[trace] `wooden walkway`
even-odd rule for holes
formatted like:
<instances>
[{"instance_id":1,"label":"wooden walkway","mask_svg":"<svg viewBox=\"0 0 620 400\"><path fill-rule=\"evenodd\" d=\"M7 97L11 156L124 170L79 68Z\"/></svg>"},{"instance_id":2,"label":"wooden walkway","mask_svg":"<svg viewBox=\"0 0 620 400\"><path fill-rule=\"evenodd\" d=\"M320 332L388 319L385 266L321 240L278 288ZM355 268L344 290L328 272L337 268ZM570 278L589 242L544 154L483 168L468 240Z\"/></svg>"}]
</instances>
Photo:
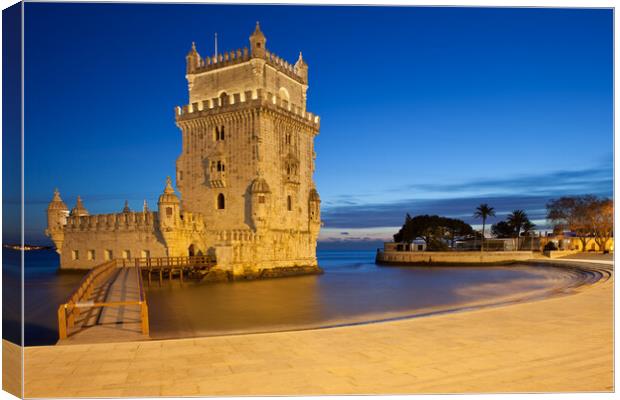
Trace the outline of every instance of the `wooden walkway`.
<instances>
[{"instance_id":1,"label":"wooden walkway","mask_svg":"<svg viewBox=\"0 0 620 400\"><path fill-rule=\"evenodd\" d=\"M139 271L134 267L114 268L107 279L99 284L92 290L91 294L78 303L76 308L73 325L67 327L67 337L59 340L58 344L89 343L143 340L148 338L148 324L145 332L143 330L141 295L141 285ZM147 319L144 323L149 324Z\"/></svg>"},{"instance_id":2,"label":"wooden walkway","mask_svg":"<svg viewBox=\"0 0 620 400\"><path fill-rule=\"evenodd\" d=\"M184 271L187 275L192 270L207 270L214 267L214 260L206 256L197 256L193 257L175 257L120 259L108 261L93 268L85 277L66 303L60 305L58 309L58 320L59 344L115 342L142 340L148 339L149 330L147 301L142 276L146 273L149 286L153 274L159 278L160 286L165 274L171 280L176 274L182 282Z\"/></svg>"}]
</instances>

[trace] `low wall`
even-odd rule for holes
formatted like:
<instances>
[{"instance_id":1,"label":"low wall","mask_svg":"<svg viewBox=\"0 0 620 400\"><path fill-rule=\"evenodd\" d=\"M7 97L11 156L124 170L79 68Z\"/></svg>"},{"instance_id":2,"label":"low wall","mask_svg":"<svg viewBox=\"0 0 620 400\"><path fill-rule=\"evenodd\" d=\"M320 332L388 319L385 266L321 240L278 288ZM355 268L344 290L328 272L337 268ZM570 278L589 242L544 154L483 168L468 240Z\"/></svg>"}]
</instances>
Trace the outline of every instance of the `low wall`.
<instances>
[{"instance_id":1,"label":"low wall","mask_svg":"<svg viewBox=\"0 0 620 400\"><path fill-rule=\"evenodd\" d=\"M579 250L556 250L554 251L544 251L544 255L550 258L557 258L571 255L576 254L582 252Z\"/></svg>"},{"instance_id":2,"label":"low wall","mask_svg":"<svg viewBox=\"0 0 620 400\"><path fill-rule=\"evenodd\" d=\"M533 258L533 253L530 251L512 251L490 252L471 251L463 252L452 251L450 252L433 252L427 251L419 252L385 251L377 250L376 262L380 264L411 265L425 265L429 264L450 265L502 264L528 260Z\"/></svg>"}]
</instances>

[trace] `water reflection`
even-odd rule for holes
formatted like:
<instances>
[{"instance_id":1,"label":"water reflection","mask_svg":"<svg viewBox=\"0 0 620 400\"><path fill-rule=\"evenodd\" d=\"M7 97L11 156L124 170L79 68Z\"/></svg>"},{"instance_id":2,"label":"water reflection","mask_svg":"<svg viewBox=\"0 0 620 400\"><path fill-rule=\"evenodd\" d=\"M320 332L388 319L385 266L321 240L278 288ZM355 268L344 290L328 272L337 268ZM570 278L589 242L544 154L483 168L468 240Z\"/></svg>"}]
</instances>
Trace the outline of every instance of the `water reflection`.
<instances>
[{"instance_id":1,"label":"water reflection","mask_svg":"<svg viewBox=\"0 0 620 400\"><path fill-rule=\"evenodd\" d=\"M521 266L489 268L437 268L379 267L374 264L374 251L323 251L318 253L319 261L326 274L319 276L306 276L247 282L240 282L216 284L166 281L161 288L155 283L147 290L151 334L153 338L185 337L300 329L370 321L445 310L464 303L492 301L498 298L535 291L550 292L565 285L572 277L557 269ZM58 255L52 251L26 252L25 287L25 345L55 344L57 338L57 308L78 285L84 273L58 272ZM19 252L4 252L4 280L15 284L5 285L3 290L5 324L2 336L6 338L19 337L20 328L19 321Z\"/></svg>"},{"instance_id":2,"label":"water reflection","mask_svg":"<svg viewBox=\"0 0 620 400\"><path fill-rule=\"evenodd\" d=\"M161 288L154 284L148 291L151 336L158 338L184 337L302 329L385 319L444 310L461 304L483 301L525 292L552 290L570 278L560 271L523 266L489 268L379 267L374 264L374 252L325 252L318 253L320 265L326 270L322 276L310 276L225 284L184 284L182 289L178 282L167 283Z\"/></svg>"}]
</instances>

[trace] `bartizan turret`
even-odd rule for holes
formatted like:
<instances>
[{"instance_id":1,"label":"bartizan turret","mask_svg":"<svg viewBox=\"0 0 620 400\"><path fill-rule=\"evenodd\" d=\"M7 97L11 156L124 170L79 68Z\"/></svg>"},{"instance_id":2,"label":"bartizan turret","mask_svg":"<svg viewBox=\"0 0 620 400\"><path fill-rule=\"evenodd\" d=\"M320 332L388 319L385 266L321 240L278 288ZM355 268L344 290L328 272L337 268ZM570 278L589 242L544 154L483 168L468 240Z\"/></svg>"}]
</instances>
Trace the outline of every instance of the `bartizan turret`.
<instances>
[{"instance_id":1,"label":"bartizan turret","mask_svg":"<svg viewBox=\"0 0 620 400\"><path fill-rule=\"evenodd\" d=\"M250 48L252 57L257 58L265 58L266 54L266 38L260 28L258 20L256 24L255 31L251 35L249 39L250 41Z\"/></svg>"},{"instance_id":2,"label":"bartizan turret","mask_svg":"<svg viewBox=\"0 0 620 400\"><path fill-rule=\"evenodd\" d=\"M186 72L187 74L191 74L195 72L196 70L200 65L201 59L199 54L196 49L195 43L193 42L192 41L192 46L186 57Z\"/></svg>"},{"instance_id":3,"label":"bartizan turret","mask_svg":"<svg viewBox=\"0 0 620 400\"><path fill-rule=\"evenodd\" d=\"M250 186L250 198L251 204L250 204L252 223L257 231L268 228L269 222L271 215L271 191L269 186L265 179L259 176L259 177L253 180Z\"/></svg>"},{"instance_id":4,"label":"bartizan turret","mask_svg":"<svg viewBox=\"0 0 620 400\"><path fill-rule=\"evenodd\" d=\"M53 199L49 204L47 210L48 226L45 232L46 236L50 237L56 248L57 253L61 254L62 246L64 239L64 226L66 225L69 212L68 208L61 198L58 189L55 189Z\"/></svg>"},{"instance_id":5,"label":"bartizan turret","mask_svg":"<svg viewBox=\"0 0 620 400\"><path fill-rule=\"evenodd\" d=\"M294 66L294 70L295 72L302 80L307 86L308 82L308 66L304 59L303 59L301 51L300 51L298 60L297 61Z\"/></svg>"},{"instance_id":6,"label":"bartizan turret","mask_svg":"<svg viewBox=\"0 0 620 400\"><path fill-rule=\"evenodd\" d=\"M320 205L321 201L318 192L314 187L310 191L308 201L308 211L309 227L309 231L314 235L318 235L320 228L321 223L320 212Z\"/></svg>"},{"instance_id":7,"label":"bartizan turret","mask_svg":"<svg viewBox=\"0 0 620 400\"><path fill-rule=\"evenodd\" d=\"M84 206L82 200L80 196L78 196L76 202L76 204L72 210L71 209L70 215L73 216L79 217L86 216L90 215L88 211Z\"/></svg>"},{"instance_id":8,"label":"bartizan turret","mask_svg":"<svg viewBox=\"0 0 620 400\"><path fill-rule=\"evenodd\" d=\"M179 248L177 228L181 225L180 214L180 201L172 187L171 178L167 177L165 189L158 199L158 213L159 227L167 247L168 251L168 256L176 256L185 255L185 253Z\"/></svg>"}]
</instances>

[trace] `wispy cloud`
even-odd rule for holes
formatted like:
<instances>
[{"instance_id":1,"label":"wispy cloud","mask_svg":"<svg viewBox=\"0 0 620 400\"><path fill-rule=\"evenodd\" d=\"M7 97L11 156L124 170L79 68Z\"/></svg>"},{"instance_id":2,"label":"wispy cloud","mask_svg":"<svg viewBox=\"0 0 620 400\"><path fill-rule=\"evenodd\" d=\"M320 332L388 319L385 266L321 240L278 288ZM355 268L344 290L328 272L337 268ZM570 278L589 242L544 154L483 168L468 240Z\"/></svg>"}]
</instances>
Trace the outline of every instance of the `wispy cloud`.
<instances>
[{"instance_id":1,"label":"wispy cloud","mask_svg":"<svg viewBox=\"0 0 620 400\"><path fill-rule=\"evenodd\" d=\"M448 194L471 193L499 194L527 192L532 195L557 195L586 192L600 194L610 194L613 186L613 165L606 163L596 167L578 170L564 171L556 171L548 173L507 177L474 179L469 181L449 182L418 183L392 189L392 192L416 191L422 194L427 193L444 193Z\"/></svg>"},{"instance_id":2,"label":"wispy cloud","mask_svg":"<svg viewBox=\"0 0 620 400\"><path fill-rule=\"evenodd\" d=\"M402 225L405 213L415 214L436 214L459 218L474 225L479 222L472 215L475 208L481 203L488 203L495 208L497 215L496 220L503 219L507 213L515 209L525 209L532 220L544 221L546 213L545 205L551 199L558 196L590 193L602 196L611 196L613 191L613 170L609 164L600 167L571 171L558 171L545 174L489 179L482 179L453 183L424 183L404 186L397 191L407 194L414 190L419 196L403 198L391 202L373 203L342 204L325 207L322 216L326 227L339 229L393 227ZM445 193L450 195L438 197L427 197L439 193Z\"/></svg>"}]
</instances>

